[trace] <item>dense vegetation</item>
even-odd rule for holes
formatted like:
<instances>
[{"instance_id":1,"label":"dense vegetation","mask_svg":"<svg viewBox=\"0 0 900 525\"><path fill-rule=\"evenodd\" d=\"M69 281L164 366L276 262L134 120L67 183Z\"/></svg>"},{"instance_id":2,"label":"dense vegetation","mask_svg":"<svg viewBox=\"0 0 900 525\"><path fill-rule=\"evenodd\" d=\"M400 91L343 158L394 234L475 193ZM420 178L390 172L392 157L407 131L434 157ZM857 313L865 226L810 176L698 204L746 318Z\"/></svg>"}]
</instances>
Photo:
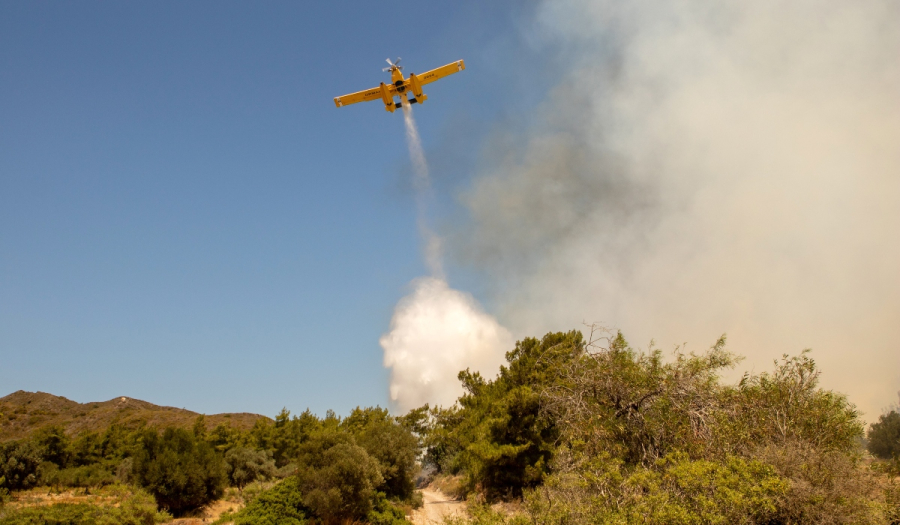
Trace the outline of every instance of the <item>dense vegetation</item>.
<instances>
[{"instance_id":1,"label":"dense vegetation","mask_svg":"<svg viewBox=\"0 0 900 525\"><path fill-rule=\"evenodd\" d=\"M148 402L126 397L119 397L103 402L79 403L63 397L41 392L18 391L0 398L0 442L20 439L30 436L36 429L48 427L60 428L68 435L75 436L85 433L102 433L113 424L130 429L142 427L169 428L173 427L190 428L199 414L185 409L155 405ZM205 416L205 423L211 428L223 423L241 430L248 430L259 419L270 420L258 414L242 413L225 413Z\"/></svg>"},{"instance_id":2,"label":"dense vegetation","mask_svg":"<svg viewBox=\"0 0 900 525\"><path fill-rule=\"evenodd\" d=\"M259 522L259 515L300 516L326 522L348 519L367 519L374 523L405 522L403 509L418 505L414 482L418 440L404 424L381 408L356 409L343 420L332 413L321 419L308 412L292 417L285 409L273 421L259 418L253 427L243 430L222 423L208 431L203 416L197 418L192 430L181 428L128 428L114 423L102 432L85 432L72 438L59 427L45 427L26 439L0 443L0 490L24 490L41 485L57 490L72 488L91 490L117 483L131 483L150 493L159 507L177 515L188 513L220 497L227 484L240 489L258 479L287 479L269 492L257 496L243 514L236 516L239 522ZM37 522L52 522L53 516L60 516L60 523L99 523L114 511L69 504L24 511L0 510L0 518L23 523L42 512Z\"/></svg>"},{"instance_id":3,"label":"dense vegetation","mask_svg":"<svg viewBox=\"0 0 900 525\"><path fill-rule=\"evenodd\" d=\"M519 517L505 518L486 508L474 509L475 522L490 523L519 520L525 523L640 523L644 524L743 523L752 524L897 523L898 486L869 467L862 451L863 425L855 408L844 396L818 387L818 370L807 352L780 360L772 372L746 376L736 385L722 385L718 374L737 363L737 358L726 350L724 337L707 352L696 354L678 351L668 360L658 350L636 351L620 335L594 331L587 342L579 332L549 334L542 339L523 339L507 356L508 364L493 381L465 371L459 375L466 392L456 408L428 410L425 459L438 474L462 476L462 491L492 500L522 496L525 510ZM885 418L870 431L870 445L893 451L879 440L897 445L893 415Z\"/></svg>"},{"instance_id":4,"label":"dense vegetation","mask_svg":"<svg viewBox=\"0 0 900 525\"><path fill-rule=\"evenodd\" d=\"M380 408L358 408L344 418L283 411L273 420L257 418L252 426L212 425L199 415L191 428L162 428L113 422L101 429L73 434L60 425L44 426L26 438L0 443L0 508L11 492L45 485L52 490L133 487L121 504L63 504L37 508L0 510L0 525L24 523L154 523L166 517L157 508L183 515L221 496L226 485L244 494L245 507L221 519L239 524L290 524L364 522L387 525L406 524L405 514L421 503L414 484L420 469L468 497L474 523L611 524L900 524L900 412L887 412L865 432L857 410L843 395L818 387L819 371L808 353L781 358L770 372L745 376L736 384L723 384L719 374L739 362L721 340L703 353L640 351L631 347L621 334L593 330L587 338L576 331L523 339L506 355L507 363L492 380L466 369L458 374L465 393L449 408L423 406L397 418ZM487 505L500 500L518 501L519 511L507 515ZM256 480L270 480L263 491Z\"/></svg>"}]
</instances>

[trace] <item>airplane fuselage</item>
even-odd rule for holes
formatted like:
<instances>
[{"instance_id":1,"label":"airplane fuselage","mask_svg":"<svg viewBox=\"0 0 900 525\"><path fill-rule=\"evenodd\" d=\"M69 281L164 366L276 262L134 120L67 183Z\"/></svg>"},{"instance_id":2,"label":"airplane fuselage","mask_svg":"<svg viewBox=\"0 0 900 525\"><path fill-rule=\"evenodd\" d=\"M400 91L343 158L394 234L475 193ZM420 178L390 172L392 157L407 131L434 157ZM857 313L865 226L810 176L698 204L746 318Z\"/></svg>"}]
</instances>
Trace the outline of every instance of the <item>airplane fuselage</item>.
<instances>
[{"instance_id":1,"label":"airplane fuselage","mask_svg":"<svg viewBox=\"0 0 900 525\"><path fill-rule=\"evenodd\" d=\"M411 73L410 77L406 78L403 75L399 67L390 68L392 89L387 87L384 83L381 84L382 96L387 111L392 112L397 108L403 107L404 103L409 105L423 102L428 98L422 91L420 82L415 73ZM407 100L406 91L410 92L410 96ZM395 101L395 97L399 97L399 101Z\"/></svg>"}]
</instances>

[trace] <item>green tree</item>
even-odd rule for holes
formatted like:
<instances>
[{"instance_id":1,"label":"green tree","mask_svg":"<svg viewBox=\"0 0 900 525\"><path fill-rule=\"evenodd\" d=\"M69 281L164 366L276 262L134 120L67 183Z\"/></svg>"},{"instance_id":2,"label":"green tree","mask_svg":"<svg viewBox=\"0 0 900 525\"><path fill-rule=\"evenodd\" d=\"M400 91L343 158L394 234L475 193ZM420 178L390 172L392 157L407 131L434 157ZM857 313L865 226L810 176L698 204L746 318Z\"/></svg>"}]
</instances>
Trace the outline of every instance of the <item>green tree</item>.
<instances>
[{"instance_id":1,"label":"green tree","mask_svg":"<svg viewBox=\"0 0 900 525\"><path fill-rule=\"evenodd\" d=\"M560 433L554 420L543 415L541 394L557 376L559 367L583 352L584 344L581 333L575 331L567 333L551 333L540 339L528 338L518 342L513 350L506 354L508 365L501 367L499 377L489 382L479 374L465 370L458 374L466 393L458 400L461 408L432 411L435 426L426 438L426 459L441 470L462 471L466 476L469 491L480 486L489 498L520 495L524 488L538 485L547 471Z\"/></svg>"},{"instance_id":2,"label":"green tree","mask_svg":"<svg viewBox=\"0 0 900 525\"><path fill-rule=\"evenodd\" d=\"M378 462L367 453L365 449L354 443L352 436L346 433L333 430L325 430L314 434L301 448L298 458L298 470L297 477L302 494L304 504L312 510L316 516L328 522L337 522L343 520L364 519L373 506L377 492L376 488L384 482Z\"/></svg>"},{"instance_id":3,"label":"green tree","mask_svg":"<svg viewBox=\"0 0 900 525\"><path fill-rule=\"evenodd\" d=\"M161 434L154 430L145 430L141 437L141 447L134 456L133 475L136 481L155 496L160 506L178 514L200 507L214 500L222 495L226 479L223 461L209 444L196 438L192 432L183 429L169 428Z\"/></svg>"},{"instance_id":4,"label":"green tree","mask_svg":"<svg viewBox=\"0 0 900 525\"><path fill-rule=\"evenodd\" d=\"M340 428L353 436L356 443L366 450L368 455L377 460L384 481L376 488L388 497L409 501L413 498L415 491L415 476L417 468L416 459L418 451L418 441L411 431L391 416L386 409L376 408L357 408L341 422Z\"/></svg>"},{"instance_id":5,"label":"green tree","mask_svg":"<svg viewBox=\"0 0 900 525\"><path fill-rule=\"evenodd\" d=\"M41 448L37 442L28 440L0 443L0 478L4 478L3 488L10 490L23 490L35 486L39 481L38 475L39 467L43 460Z\"/></svg>"},{"instance_id":6,"label":"green tree","mask_svg":"<svg viewBox=\"0 0 900 525\"><path fill-rule=\"evenodd\" d=\"M100 462L104 459L103 442L103 435L93 432L82 432L76 437L71 446L71 464L74 466L84 466Z\"/></svg>"},{"instance_id":7,"label":"green tree","mask_svg":"<svg viewBox=\"0 0 900 525\"><path fill-rule=\"evenodd\" d=\"M890 459L900 457L900 412L894 410L880 416L879 420L871 425L867 435L867 449L875 456L884 459Z\"/></svg>"},{"instance_id":8,"label":"green tree","mask_svg":"<svg viewBox=\"0 0 900 525\"><path fill-rule=\"evenodd\" d=\"M251 440L238 429L224 423L221 423L206 435L206 440L218 451L224 453L235 447L242 446L245 442ZM265 425L265 420L261 418L256 421L254 429L259 425ZM268 448L266 445L258 447L264 450Z\"/></svg>"},{"instance_id":9,"label":"green tree","mask_svg":"<svg viewBox=\"0 0 900 525\"><path fill-rule=\"evenodd\" d=\"M71 455L71 441L65 433L63 428L58 426L51 426L40 429L35 433L33 438L42 451L43 460L51 462L64 469L70 461Z\"/></svg>"}]
</instances>

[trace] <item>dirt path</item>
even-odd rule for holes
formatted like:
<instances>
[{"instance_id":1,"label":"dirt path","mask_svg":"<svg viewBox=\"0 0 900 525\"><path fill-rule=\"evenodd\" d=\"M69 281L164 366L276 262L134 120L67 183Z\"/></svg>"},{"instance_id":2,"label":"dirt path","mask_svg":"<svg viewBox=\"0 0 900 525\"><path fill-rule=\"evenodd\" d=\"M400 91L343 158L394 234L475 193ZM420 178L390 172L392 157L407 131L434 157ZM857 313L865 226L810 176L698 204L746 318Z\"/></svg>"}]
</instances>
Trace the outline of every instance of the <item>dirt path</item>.
<instances>
[{"instance_id":1,"label":"dirt path","mask_svg":"<svg viewBox=\"0 0 900 525\"><path fill-rule=\"evenodd\" d=\"M414 525L437 525L443 523L444 518L456 515L465 516L465 502L454 500L437 490L429 489L421 489L424 501L423 507L414 511L410 519Z\"/></svg>"},{"instance_id":2,"label":"dirt path","mask_svg":"<svg viewBox=\"0 0 900 525\"><path fill-rule=\"evenodd\" d=\"M233 502L225 500L218 500L202 508L197 517L181 518L168 522L162 525L201 525L211 523L217 519L227 511L233 511L238 509L242 506Z\"/></svg>"}]
</instances>

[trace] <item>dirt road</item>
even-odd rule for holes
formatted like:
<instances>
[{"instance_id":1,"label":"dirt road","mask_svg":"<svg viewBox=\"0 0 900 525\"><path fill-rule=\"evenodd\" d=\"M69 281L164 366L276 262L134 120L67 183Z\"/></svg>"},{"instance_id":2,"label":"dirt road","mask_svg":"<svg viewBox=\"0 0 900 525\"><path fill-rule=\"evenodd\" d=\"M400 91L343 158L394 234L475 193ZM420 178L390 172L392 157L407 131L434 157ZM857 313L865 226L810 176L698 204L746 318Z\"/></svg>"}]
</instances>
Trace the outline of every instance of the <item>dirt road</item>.
<instances>
[{"instance_id":1,"label":"dirt road","mask_svg":"<svg viewBox=\"0 0 900 525\"><path fill-rule=\"evenodd\" d=\"M455 515L465 516L465 502L454 500L437 490L427 489L422 489L424 503L423 507L414 511L411 520L414 525L438 525L442 523L445 518Z\"/></svg>"}]
</instances>

